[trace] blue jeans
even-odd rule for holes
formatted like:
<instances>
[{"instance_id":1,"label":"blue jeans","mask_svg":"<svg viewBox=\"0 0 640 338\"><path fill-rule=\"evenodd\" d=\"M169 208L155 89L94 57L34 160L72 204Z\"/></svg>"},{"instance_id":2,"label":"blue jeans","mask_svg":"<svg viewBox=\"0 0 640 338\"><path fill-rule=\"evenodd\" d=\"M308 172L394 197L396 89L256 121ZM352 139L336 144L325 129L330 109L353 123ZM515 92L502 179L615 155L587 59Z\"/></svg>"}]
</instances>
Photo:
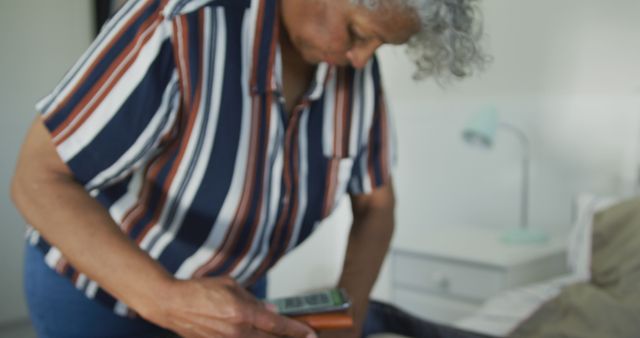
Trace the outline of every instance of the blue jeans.
<instances>
[{"instance_id":1,"label":"blue jeans","mask_svg":"<svg viewBox=\"0 0 640 338\"><path fill-rule=\"evenodd\" d=\"M30 317L39 338L147 338L156 337L168 334L165 330L140 318L127 318L118 316L110 309L96 302L85 297L83 293L76 289L68 279L59 275L45 264L43 252L27 244L25 254L24 285ZM266 292L266 279L261 279L250 291L259 298L265 298Z\"/></svg>"}]
</instances>

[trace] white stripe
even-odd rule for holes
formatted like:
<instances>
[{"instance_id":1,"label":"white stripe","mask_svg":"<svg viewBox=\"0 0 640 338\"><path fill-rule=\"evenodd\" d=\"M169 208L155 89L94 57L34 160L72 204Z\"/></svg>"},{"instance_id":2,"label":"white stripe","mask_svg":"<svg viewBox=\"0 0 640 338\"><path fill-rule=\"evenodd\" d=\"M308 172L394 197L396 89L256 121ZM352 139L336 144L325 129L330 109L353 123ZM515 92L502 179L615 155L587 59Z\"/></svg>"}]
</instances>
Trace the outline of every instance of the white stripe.
<instances>
[{"instance_id":1,"label":"white stripe","mask_svg":"<svg viewBox=\"0 0 640 338\"><path fill-rule=\"evenodd\" d=\"M38 231L33 231L30 236L30 244L35 245L37 244L40 238L40 235Z\"/></svg>"},{"instance_id":2,"label":"white stripe","mask_svg":"<svg viewBox=\"0 0 640 338\"><path fill-rule=\"evenodd\" d=\"M226 37L224 13L222 8L216 9L216 17L212 19L212 8L207 8L204 12L203 60L209 60L214 56L210 54L211 46L210 44L213 40L211 26L216 24L215 53L215 61L213 73L213 79L203 78L202 83L202 92L198 119L195 123L188 147L179 167L180 179L175 179L168 194L174 200L179 197L179 201L166 202L160 220L152 227L157 228L147 234L148 239L154 238L157 233L161 232L160 228L165 224L175 202L179 204L173 219L167 230L163 233L150 251L150 255L157 258L172 241L183 223L184 218L200 187L208 166L217 128L223 84L223 76L224 72ZM193 154L199 138L192 135L198 135L204 127L204 135L201 151L197 154ZM210 62L204 62L203 76L207 77L210 72ZM209 90L209 87L213 89L210 100L210 110L205 110L207 102L204 101L210 98L205 91ZM190 177L184 177L191 162L196 164ZM186 187L181 197L178 190L185 184L184 179L188 180ZM208 115L207 125L202 127L202 119ZM145 240L145 249L149 241Z\"/></svg>"},{"instance_id":3,"label":"white stripe","mask_svg":"<svg viewBox=\"0 0 640 338\"><path fill-rule=\"evenodd\" d=\"M109 213L116 224L122 227L122 223L127 212L135 205L139 202L141 188L142 188L144 176L144 170L136 170L134 173L127 187L127 192L123 196L113 203L109 209Z\"/></svg>"},{"instance_id":4,"label":"white stripe","mask_svg":"<svg viewBox=\"0 0 640 338\"><path fill-rule=\"evenodd\" d=\"M303 218L307 208L308 186L307 188L308 170L308 121L310 112L308 107L301 115L299 131L299 154L298 191L298 204L297 213L291 238L286 250L287 252L294 248L298 240L302 225Z\"/></svg>"},{"instance_id":5,"label":"white stripe","mask_svg":"<svg viewBox=\"0 0 640 338\"><path fill-rule=\"evenodd\" d=\"M48 251L45 257L45 261L46 263L50 268L55 269L55 268L62 256L61 252L55 247L51 247Z\"/></svg>"},{"instance_id":6,"label":"white stripe","mask_svg":"<svg viewBox=\"0 0 640 338\"><path fill-rule=\"evenodd\" d=\"M95 62L97 58L112 41L116 35L120 33L125 24L134 16L139 12L142 7L146 5L147 1L128 1L105 26L91 45L80 58L65 76L52 93L37 103L36 109L42 112L46 119L70 93L72 89L76 88L90 66ZM47 111L43 112L41 111L49 104Z\"/></svg>"},{"instance_id":7,"label":"white stripe","mask_svg":"<svg viewBox=\"0 0 640 338\"><path fill-rule=\"evenodd\" d=\"M336 184L336 188L334 192L333 204L331 208L332 213L338 205L341 200L345 195L346 187L348 183L351 176L354 159L350 158L339 159Z\"/></svg>"},{"instance_id":8,"label":"white stripe","mask_svg":"<svg viewBox=\"0 0 640 338\"><path fill-rule=\"evenodd\" d=\"M143 238L140 242L139 246L144 250L149 250L150 245L158 238L158 236L162 235L164 230L161 225L164 223L159 222L154 224L148 232ZM180 209L175 213L184 217L184 212ZM160 219L167 216L163 214ZM163 251L167 244L166 243L162 249Z\"/></svg>"},{"instance_id":9,"label":"white stripe","mask_svg":"<svg viewBox=\"0 0 640 338\"><path fill-rule=\"evenodd\" d=\"M24 235L25 240L30 240L30 239L32 235L35 230L34 229L31 225L26 225L26 229Z\"/></svg>"},{"instance_id":10,"label":"white stripe","mask_svg":"<svg viewBox=\"0 0 640 338\"><path fill-rule=\"evenodd\" d=\"M87 297L92 299L96 297L95 296L97 292L99 287L97 283L96 282L91 280L88 284L85 290L85 294Z\"/></svg>"},{"instance_id":11,"label":"white stripe","mask_svg":"<svg viewBox=\"0 0 640 338\"><path fill-rule=\"evenodd\" d=\"M145 151L149 154L151 154L150 150L156 149L162 138L172 128L179 106L179 92L173 92L174 87L177 82L177 73L174 71L173 75L164 93L160 106L149 123L138 137L132 146L117 160L108 168L102 171L87 184L86 187L94 187L103 185L107 180L118 179L129 174L133 170L137 169L145 160L149 156L139 157ZM173 106L171 111L167 112L169 105ZM159 127L164 129L158 133ZM115 176L120 173L118 177Z\"/></svg>"},{"instance_id":12,"label":"white stripe","mask_svg":"<svg viewBox=\"0 0 640 338\"><path fill-rule=\"evenodd\" d=\"M266 158L265 172L263 178L262 204L260 207L259 223L250 247L246 254L232 271L230 275L237 279L247 275L251 272L245 270L248 264L252 262L251 258L261 246L262 242L261 239L266 230L267 226L272 224L273 214L277 213L277 209L271 209L272 204L277 208L278 196L271 195L275 187L271 186L272 182L272 175L281 178L281 172L273 169L278 169L270 166L271 160L281 151L279 134L281 120L280 115L279 106L277 102L273 102L271 107L270 124L268 147ZM279 180L277 182L279 191ZM267 220L267 210L269 212ZM268 197L272 198L270 201ZM268 199L270 203L267 203Z\"/></svg>"},{"instance_id":13,"label":"white stripe","mask_svg":"<svg viewBox=\"0 0 640 338\"><path fill-rule=\"evenodd\" d=\"M128 311L128 309L127 305L126 305L120 301L117 301L114 307L114 312L119 315L122 316L126 316Z\"/></svg>"},{"instance_id":14,"label":"white stripe","mask_svg":"<svg viewBox=\"0 0 640 338\"><path fill-rule=\"evenodd\" d=\"M359 133L360 122L363 114L363 99L362 95L363 71L359 69L355 74L353 83L352 116L350 127L349 154L350 157L357 155L362 143L361 136Z\"/></svg>"},{"instance_id":15,"label":"white stripe","mask_svg":"<svg viewBox=\"0 0 640 338\"><path fill-rule=\"evenodd\" d=\"M364 103L363 138L367 140L372 123L375 111L375 86L373 77L372 68L373 63L369 62L363 71L365 72L364 79L365 77L364 86L364 97L363 101Z\"/></svg>"},{"instance_id":16,"label":"white stripe","mask_svg":"<svg viewBox=\"0 0 640 338\"><path fill-rule=\"evenodd\" d=\"M90 142L111 119L119 110L121 106L135 89L146 74L149 66L155 59L163 42L168 36L166 29L158 29L152 32L155 33L141 51L139 55L131 66L90 116L80 127L80 128L59 146L59 151L62 158L66 163L72 158ZM87 108L100 96L114 80L113 75L119 71L117 69L104 84L104 85L76 117L54 140L55 141L60 139L70 132L87 112ZM125 60L118 68L122 68L127 61ZM134 51L127 57L129 58L133 57Z\"/></svg>"},{"instance_id":17,"label":"white stripe","mask_svg":"<svg viewBox=\"0 0 640 338\"><path fill-rule=\"evenodd\" d=\"M87 276L84 274L80 273L78 276L77 281L76 279L75 287L80 290L84 289L88 281Z\"/></svg>"},{"instance_id":18,"label":"white stripe","mask_svg":"<svg viewBox=\"0 0 640 338\"><path fill-rule=\"evenodd\" d=\"M208 261L219 247L229 229L238 207L243 190L246 169L251 128L252 96L248 85L250 76L252 56L252 44L255 27L256 8L252 8L247 14L244 22L242 35L244 46L243 50L242 85L243 92L242 96L243 100L242 123L234 167L234 172L229 189L212 230L203 244L194 254L185 260L176 273L176 278L187 278L193 275L197 269Z\"/></svg>"},{"instance_id":19,"label":"white stripe","mask_svg":"<svg viewBox=\"0 0 640 338\"><path fill-rule=\"evenodd\" d=\"M323 123L323 133L322 137L323 147L323 152L325 156L330 157L334 155L333 149L334 147L334 137L335 131L334 126L335 98L337 75L335 68L332 68L325 90L324 100Z\"/></svg>"},{"instance_id":20,"label":"white stripe","mask_svg":"<svg viewBox=\"0 0 640 338\"><path fill-rule=\"evenodd\" d=\"M397 165L397 132L395 126L394 120L390 111L389 106L386 100L385 100L387 116L387 122L388 150L388 166L390 174L393 178Z\"/></svg>"},{"instance_id":21,"label":"white stripe","mask_svg":"<svg viewBox=\"0 0 640 338\"><path fill-rule=\"evenodd\" d=\"M327 73L329 70L329 65L325 62L321 62L317 67L315 75L315 83L316 85L313 91L309 95L310 100L317 100L321 96L324 91L324 82L326 78Z\"/></svg>"}]
</instances>

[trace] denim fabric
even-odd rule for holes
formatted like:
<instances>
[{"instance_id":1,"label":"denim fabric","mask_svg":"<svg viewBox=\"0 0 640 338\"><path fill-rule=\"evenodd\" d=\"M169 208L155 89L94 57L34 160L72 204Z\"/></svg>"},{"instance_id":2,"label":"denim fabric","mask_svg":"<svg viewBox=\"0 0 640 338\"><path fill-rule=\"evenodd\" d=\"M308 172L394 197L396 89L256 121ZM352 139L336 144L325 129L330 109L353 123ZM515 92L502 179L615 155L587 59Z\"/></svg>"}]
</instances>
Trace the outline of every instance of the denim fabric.
<instances>
[{"instance_id":1,"label":"denim fabric","mask_svg":"<svg viewBox=\"0 0 640 338\"><path fill-rule=\"evenodd\" d=\"M468 332L420 319L405 312L394 306L380 302L371 300L363 329L363 338L373 334L386 333L391 333L409 337L420 338L494 338L492 337Z\"/></svg>"},{"instance_id":2,"label":"denim fabric","mask_svg":"<svg viewBox=\"0 0 640 338\"><path fill-rule=\"evenodd\" d=\"M59 275L44 263L44 255L37 249L27 244L25 254L24 285L28 307L32 324L40 338L154 338L167 335L166 331L140 318L131 319L118 316L110 309L96 302L89 299L72 285L68 279ZM262 279L255 286L250 289L258 298L265 298L267 284L266 279Z\"/></svg>"}]
</instances>

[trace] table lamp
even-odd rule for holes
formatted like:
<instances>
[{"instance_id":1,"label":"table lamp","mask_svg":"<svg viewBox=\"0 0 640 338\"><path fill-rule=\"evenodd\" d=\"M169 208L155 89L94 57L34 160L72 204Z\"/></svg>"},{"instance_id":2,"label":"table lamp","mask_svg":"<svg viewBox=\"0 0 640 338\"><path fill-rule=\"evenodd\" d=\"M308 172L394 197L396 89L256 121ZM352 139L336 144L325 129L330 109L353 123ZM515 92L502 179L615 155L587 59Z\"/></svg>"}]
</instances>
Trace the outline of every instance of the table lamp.
<instances>
[{"instance_id":1,"label":"table lamp","mask_svg":"<svg viewBox=\"0 0 640 338\"><path fill-rule=\"evenodd\" d=\"M492 147L498 130L505 131L515 136L521 144L523 153L522 162L520 224L518 228L509 230L501 237L504 242L512 244L543 243L547 241L549 237L544 231L530 228L528 216L530 152L529 140L524 132L515 126L500 121L496 108L488 108L480 111L472 117L465 129L463 131L463 138L468 144L475 145L488 149Z\"/></svg>"}]
</instances>

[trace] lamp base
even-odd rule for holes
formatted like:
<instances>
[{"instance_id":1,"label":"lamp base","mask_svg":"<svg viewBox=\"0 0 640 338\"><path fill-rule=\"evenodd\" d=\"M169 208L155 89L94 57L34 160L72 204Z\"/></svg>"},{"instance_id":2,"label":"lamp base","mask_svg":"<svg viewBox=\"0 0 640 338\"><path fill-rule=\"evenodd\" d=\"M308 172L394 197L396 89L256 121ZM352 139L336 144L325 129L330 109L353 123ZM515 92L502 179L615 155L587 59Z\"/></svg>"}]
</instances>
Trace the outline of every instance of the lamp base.
<instances>
[{"instance_id":1,"label":"lamp base","mask_svg":"<svg viewBox=\"0 0 640 338\"><path fill-rule=\"evenodd\" d=\"M537 229L521 228L512 229L504 233L501 237L501 239L504 243L516 245L525 244L543 244L549 241L549 235L545 232L541 230Z\"/></svg>"}]
</instances>

